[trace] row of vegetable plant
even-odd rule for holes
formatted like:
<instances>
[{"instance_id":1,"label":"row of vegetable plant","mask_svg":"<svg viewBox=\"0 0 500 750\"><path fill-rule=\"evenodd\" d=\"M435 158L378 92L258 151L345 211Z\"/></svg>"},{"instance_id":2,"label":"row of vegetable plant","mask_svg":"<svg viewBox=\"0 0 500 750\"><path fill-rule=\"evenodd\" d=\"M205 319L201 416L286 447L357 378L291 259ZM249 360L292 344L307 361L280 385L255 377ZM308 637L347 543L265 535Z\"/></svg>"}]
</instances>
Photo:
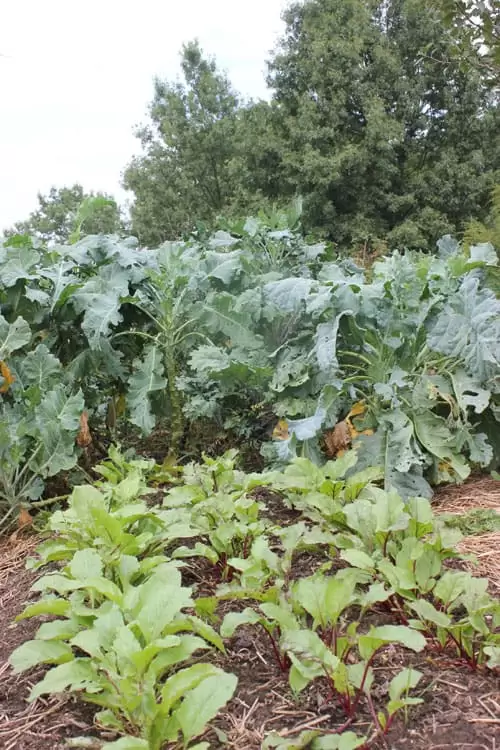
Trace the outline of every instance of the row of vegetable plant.
<instances>
[{"instance_id":1,"label":"row of vegetable plant","mask_svg":"<svg viewBox=\"0 0 500 750\"><path fill-rule=\"evenodd\" d=\"M281 466L298 454L320 463L353 445L358 449L360 466L382 465L386 490L395 489L404 496L430 495L430 484L463 480L473 468L498 466L500 304L493 290L498 270L497 254L489 244L464 249L448 237L439 241L437 255L395 253L364 270L336 255L333 246L307 243L296 230L270 228L262 220L250 219L232 232L220 231L211 237L166 243L157 249L140 249L132 238L86 237L68 246L46 247L25 237L12 237L0 247L0 424L0 504L4 526L15 517L20 506L41 500L45 478L76 465L79 449L73 445L79 429L78 419L86 409L93 430L106 423L113 436L123 419L147 435L162 417L169 425L169 452L181 459L191 423L201 420L260 448L270 465Z\"/></svg>"},{"instance_id":2,"label":"row of vegetable plant","mask_svg":"<svg viewBox=\"0 0 500 750\"><path fill-rule=\"evenodd\" d=\"M460 533L435 517L427 498L403 498L394 490L382 490L383 467L358 470L354 451L319 467L306 458L295 457L285 470L248 474L236 468L237 451L172 469L165 491L166 468L144 460L130 460L114 448L108 461L97 468L103 479L94 485L75 487L65 510L56 511L49 520L49 536L29 565L36 569L52 566L32 587L40 595L17 619L50 614L53 619L42 623L34 639L18 647L10 661L18 673L43 663L51 667L33 688L30 699L67 690L98 706L97 728L116 734L117 740L102 742L103 748L121 750L158 750L165 746L203 749L209 746L203 735L207 724L236 692L237 676L213 663L212 651L223 654L237 628L250 625L271 642L277 669L296 698L312 683L327 680L329 700L340 707L345 717L340 723L294 735L270 732L262 747L365 749L389 733L397 715L423 700L415 691L423 675L409 663L390 678L376 666L387 647L417 652L441 653L474 670L500 668L500 603L488 594L486 581L445 565L455 552ZM206 559L207 571L200 587L185 584L192 566L199 557ZM306 550L317 561L309 575L297 575L295 560ZM361 707L371 716L371 727L363 737L353 730ZM265 504L272 499L279 512L270 513ZM73 742L85 747L85 738Z\"/></svg>"}]
</instances>

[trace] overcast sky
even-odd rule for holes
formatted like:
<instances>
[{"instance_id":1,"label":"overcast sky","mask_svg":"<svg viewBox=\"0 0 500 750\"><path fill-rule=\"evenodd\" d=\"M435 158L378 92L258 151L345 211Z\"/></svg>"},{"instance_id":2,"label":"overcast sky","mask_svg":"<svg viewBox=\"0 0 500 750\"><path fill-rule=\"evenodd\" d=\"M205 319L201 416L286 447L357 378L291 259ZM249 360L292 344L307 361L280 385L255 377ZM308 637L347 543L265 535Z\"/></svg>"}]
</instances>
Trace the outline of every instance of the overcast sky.
<instances>
[{"instance_id":1,"label":"overcast sky","mask_svg":"<svg viewBox=\"0 0 500 750\"><path fill-rule=\"evenodd\" d=\"M110 0L11 0L0 0L0 198L0 231L14 221L24 219L36 206L36 192L79 182L87 189L108 191L123 201L124 195L119 188L121 172L139 144L133 135L133 127L145 119L146 106L152 95L152 79L155 74L172 79L179 75L179 51L182 43L197 37L205 51L216 56L220 65L227 70L235 87L246 96L266 97L264 77L266 59L282 28L280 16L285 0Z\"/></svg>"}]
</instances>

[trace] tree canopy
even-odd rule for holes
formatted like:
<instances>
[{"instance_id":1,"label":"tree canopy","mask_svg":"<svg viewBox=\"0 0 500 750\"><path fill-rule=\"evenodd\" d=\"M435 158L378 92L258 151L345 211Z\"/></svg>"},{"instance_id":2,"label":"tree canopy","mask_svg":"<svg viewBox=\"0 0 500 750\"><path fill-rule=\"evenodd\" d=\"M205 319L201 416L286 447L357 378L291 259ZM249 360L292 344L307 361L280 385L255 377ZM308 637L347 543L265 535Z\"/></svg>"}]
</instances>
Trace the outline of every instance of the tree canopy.
<instances>
[{"instance_id":1,"label":"tree canopy","mask_svg":"<svg viewBox=\"0 0 500 750\"><path fill-rule=\"evenodd\" d=\"M191 229L195 221L212 221L217 214L231 202L230 162L235 148L237 115L239 107L239 100L226 75L218 70L215 61L204 56L196 41L183 46L181 57L183 80L171 83L157 78L154 82L154 96L149 108L149 123L136 132L144 152L127 167L124 176L124 187L134 193L135 198L131 211L134 232L144 244L154 244L176 236Z\"/></svg>"},{"instance_id":2,"label":"tree canopy","mask_svg":"<svg viewBox=\"0 0 500 750\"><path fill-rule=\"evenodd\" d=\"M441 10L416 0L311 0L291 4L284 13L285 33L267 63L270 101L242 102L214 60L206 58L196 41L183 48L181 58L183 82L156 81L149 122L138 133L144 151L125 170L124 186L135 194L132 210L133 230L146 245L181 236L201 222L213 226L218 216L252 211L257 203L285 203L298 195L304 196L304 227L348 247L386 242L391 246L430 247L443 232L459 233L472 221L485 221L500 168L498 99L489 84L489 70L479 65L464 65L456 50L458 44L471 55L478 53L474 39L464 36L461 24L449 24Z\"/></svg>"},{"instance_id":3,"label":"tree canopy","mask_svg":"<svg viewBox=\"0 0 500 750\"><path fill-rule=\"evenodd\" d=\"M493 86L497 88L500 86L500 0L430 0L431 6L439 10L445 22L451 29L456 45L455 52L457 57L461 60L463 65L475 65L482 69Z\"/></svg>"},{"instance_id":4,"label":"tree canopy","mask_svg":"<svg viewBox=\"0 0 500 750\"><path fill-rule=\"evenodd\" d=\"M122 224L120 210L115 200L111 196L101 193L86 193L80 184L76 184L71 187L52 188L47 195L38 194L38 209L31 213L26 220L18 222L12 227L5 230L5 235L10 236L14 234L30 234L45 242L52 243L63 243L68 241L73 233L80 233L83 229L86 234L112 234L119 231Z\"/></svg>"}]
</instances>

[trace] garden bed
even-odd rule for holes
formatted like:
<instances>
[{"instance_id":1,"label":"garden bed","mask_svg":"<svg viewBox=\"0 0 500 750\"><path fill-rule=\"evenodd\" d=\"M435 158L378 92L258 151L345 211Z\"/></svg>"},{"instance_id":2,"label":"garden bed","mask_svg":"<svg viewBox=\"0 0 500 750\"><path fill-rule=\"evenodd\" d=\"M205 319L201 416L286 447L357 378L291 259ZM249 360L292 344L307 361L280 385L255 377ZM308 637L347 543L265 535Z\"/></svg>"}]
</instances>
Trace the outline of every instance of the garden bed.
<instances>
[{"instance_id":1,"label":"garden bed","mask_svg":"<svg viewBox=\"0 0 500 750\"><path fill-rule=\"evenodd\" d=\"M498 676L486 669L471 670L443 654L426 651L414 655L392 643L378 655L374 669L389 680L404 665L417 669L424 674L413 696L424 698L424 703L409 709L406 723L402 712L389 733L386 746L398 750L409 748L416 750L496 750L500 733L500 685ZM218 666L238 676L238 687L235 696L213 723L206 736L213 748L228 747L234 750L257 750L268 732L278 732L285 737L309 729L332 730L341 725L344 719L328 694L328 685L317 679L296 699L291 693L286 675L281 673L274 658L271 643L254 628L244 626L227 642L227 653L214 658ZM64 748L67 737L93 736L92 707L74 699L56 696L26 704L27 692L43 671L40 667L14 677L7 662L12 650L33 636L41 621L35 619L25 620L12 627L13 620L30 598L30 586L39 574L25 570L25 560L33 552L37 540L24 531L2 541L0 548L0 625L3 635L0 651L0 746L8 750L56 750ZM476 500L480 507L497 507L497 486L488 479L480 478L467 483L460 489L443 490L436 498L439 509L448 512L466 512ZM360 711L350 728L362 735L368 732L373 721L366 706ZM310 575L315 565L314 557L298 557L293 576ZM204 578L203 561L191 567L188 576L199 580ZM484 575L484 540L476 573ZM387 623L387 614L373 615L372 625ZM290 523L290 511L283 508L283 525ZM279 504L272 503L273 517L279 510ZM463 543L464 549L470 549L471 538ZM381 739L371 747L385 747Z\"/></svg>"}]
</instances>

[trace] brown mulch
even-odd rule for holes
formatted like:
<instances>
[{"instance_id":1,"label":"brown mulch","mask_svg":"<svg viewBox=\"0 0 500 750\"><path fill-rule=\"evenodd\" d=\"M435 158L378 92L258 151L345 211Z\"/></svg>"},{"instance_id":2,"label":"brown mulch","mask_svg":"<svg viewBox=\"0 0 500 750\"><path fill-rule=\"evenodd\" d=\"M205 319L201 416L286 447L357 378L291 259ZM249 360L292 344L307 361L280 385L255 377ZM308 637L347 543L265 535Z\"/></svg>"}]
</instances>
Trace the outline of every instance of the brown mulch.
<instances>
[{"instance_id":1,"label":"brown mulch","mask_svg":"<svg viewBox=\"0 0 500 750\"><path fill-rule=\"evenodd\" d=\"M372 740L371 749L380 750L387 747L394 750L468 750L498 750L500 737L500 680L488 672L471 673L464 665L456 666L425 655L416 655L391 647L380 659L375 668L376 678L381 684L390 679L404 666L411 666L424 673L420 683L412 695L423 698L425 702L409 711L407 724L403 718L395 721L387 738L387 746L381 739L373 741L371 717L366 706L362 706L356 721L349 729ZM274 731L285 737L294 736L304 730L315 729L333 730L343 724L345 719L339 708L331 701L326 684L317 681L296 699L289 690L286 677L279 672L272 651L265 639L253 635L249 628L241 628L229 646L227 659L219 664L239 675L237 695L214 723L214 729L207 734L214 748L228 747L234 750L259 750L266 734Z\"/></svg>"},{"instance_id":2,"label":"brown mulch","mask_svg":"<svg viewBox=\"0 0 500 750\"><path fill-rule=\"evenodd\" d=\"M381 655L376 665L377 683L383 685L404 665L410 665L423 672L423 678L413 695L425 698L424 704L410 709L406 725L403 717L393 724L385 746L380 740L373 743L372 749L410 750L500 750L500 680L488 670L469 671L466 665L452 663L449 657L429 652L415 655L392 646ZM20 535L12 540L0 540L0 625L2 636L0 647L0 748L7 750L63 750L67 738L93 734L91 707L70 697L54 697L27 704L26 699L32 684L39 679L44 670L39 669L17 676L12 675L8 662L9 654L21 643L34 636L39 622L28 619L11 628L11 624L30 596L29 589L37 574L24 570L25 561L36 545L35 539ZM332 702L326 684L317 681L297 698L290 693L287 681L276 663L270 643L264 635L251 628L241 628L229 642L226 655L216 658L217 664L238 675L239 681L236 695L225 711L220 714L207 736L213 748L230 748L234 750L258 750L267 732L276 731L285 736L292 736L305 729L334 729L344 722L339 707ZM465 497L486 503L488 477L477 490L470 482L462 486L464 493L460 500L455 487L439 492L439 502L445 505L444 494L455 504L468 502ZM361 734L371 734L371 716L364 705L351 729ZM190 583L210 591L205 562L199 561L192 571L193 579ZM299 567L310 572L317 562L312 555L304 555ZM278 500L268 497L271 513L278 519ZM484 548L474 552L484 564ZM491 489L498 493L498 482Z\"/></svg>"},{"instance_id":3,"label":"brown mulch","mask_svg":"<svg viewBox=\"0 0 500 750\"><path fill-rule=\"evenodd\" d=\"M30 587L37 577L36 573L25 570L26 558L32 554L38 541L35 537L18 536L20 537L0 540L0 630L2 637L0 644L0 747L4 750L61 750L66 747L65 738L92 733L92 713L87 705L62 696L40 699L29 705L26 700L32 685L43 676L43 669L37 669L18 675L13 675L8 664L8 659L13 650L23 642L33 638L41 620L25 620L13 626L14 619L30 598Z\"/></svg>"}]
</instances>

